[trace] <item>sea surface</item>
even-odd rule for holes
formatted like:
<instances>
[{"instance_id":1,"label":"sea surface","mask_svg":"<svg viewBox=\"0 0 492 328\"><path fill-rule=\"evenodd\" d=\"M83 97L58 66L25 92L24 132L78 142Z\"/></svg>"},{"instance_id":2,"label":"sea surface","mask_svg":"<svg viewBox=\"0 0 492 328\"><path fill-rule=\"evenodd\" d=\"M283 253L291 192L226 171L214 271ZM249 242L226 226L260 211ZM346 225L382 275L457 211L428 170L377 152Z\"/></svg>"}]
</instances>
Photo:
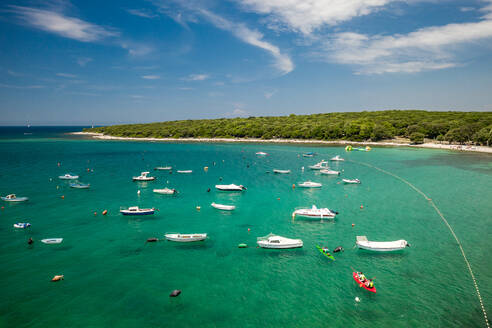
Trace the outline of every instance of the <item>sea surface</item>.
<instances>
[{"instance_id":1,"label":"sea surface","mask_svg":"<svg viewBox=\"0 0 492 328\"><path fill-rule=\"evenodd\" d=\"M492 155L409 148L374 148L369 152L345 152L344 147L254 144L225 144L100 141L64 134L70 131L80 131L82 127L24 127L20 128L0 128L0 195L13 193L31 198L28 202L16 204L2 202L0 213L0 327L395 327L485 327L485 321L473 283L456 241L430 202L404 182L375 168L380 168L406 180L431 198L456 233L472 267L486 309L492 317ZM357 235L366 235L369 240L386 241L406 239L412 246L398 253L376 254L354 248ZM303 239L304 248L289 250L269 250L256 248L256 239L272 232L286 237ZM292 220L291 213L297 208L314 205L339 211L335 220ZM206 232L210 237L204 242L185 244L164 241L165 232ZM345 158L345 162L331 164L332 168L343 171L340 177L322 176L307 167L338 154ZM377 294L370 293L359 287L352 278L353 268L375 278ZM121 206L158 207L154 216L130 217L118 214ZM91 189L70 189L69 183L56 178L68 172L79 174L81 182L90 183ZM243 184L248 190L241 193L216 192L214 184ZM332 262L318 251L316 245L345 248ZM132 182L132 177L149 170L158 180L146 183ZM291 186L307 180L322 182L322 189L303 189ZM234 212L223 212L209 206L213 202L238 206ZM178 196L153 194L152 188L177 188ZM43 245L41 238L65 238L60 245ZM345 185L340 183L342 177L361 179L361 185ZM11 227L15 222L30 222L32 227L24 230ZM174 172L154 171L154 166L173 165ZM273 168L293 170L289 175L272 174ZM169 294L175 288L183 291L179 297L170 299ZM318 153L315 158L302 158L301 154L310 151ZM52 276L65 275L65 281L51 282ZM154 243L145 242L150 236L164 240ZM175 170L193 170L193 174L178 174ZM258 151L268 152L266 157L255 156ZM249 248L239 249L238 243L247 243ZM31 245L26 244L31 236L35 242Z\"/></svg>"}]
</instances>

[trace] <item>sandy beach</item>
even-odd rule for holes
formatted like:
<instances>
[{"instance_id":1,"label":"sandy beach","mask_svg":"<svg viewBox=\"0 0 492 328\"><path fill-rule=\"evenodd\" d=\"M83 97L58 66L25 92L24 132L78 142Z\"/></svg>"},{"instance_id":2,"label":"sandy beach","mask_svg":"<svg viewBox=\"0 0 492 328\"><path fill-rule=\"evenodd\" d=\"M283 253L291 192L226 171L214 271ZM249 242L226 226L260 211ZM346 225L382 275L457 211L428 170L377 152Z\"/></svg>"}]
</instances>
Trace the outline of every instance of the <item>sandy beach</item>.
<instances>
[{"instance_id":1,"label":"sandy beach","mask_svg":"<svg viewBox=\"0 0 492 328\"><path fill-rule=\"evenodd\" d=\"M199 142L212 143L216 142L223 143L232 143L236 142L243 143L262 143L285 144L296 144L343 145L358 145L381 146L407 147L418 148L425 148L472 152L492 153L492 147L480 146L471 146L451 144L425 143L416 145L412 145L408 143L387 141L377 142L358 142L342 140L336 140L332 141L320 140L290 139L261 139L249 138L245 139L239 138L144 138L120 137L105 135L101 133L85 132L72 132L73 135L83 135L97 139L104 140L148 141L155 142Z\"/></svg>"}]
</instances>

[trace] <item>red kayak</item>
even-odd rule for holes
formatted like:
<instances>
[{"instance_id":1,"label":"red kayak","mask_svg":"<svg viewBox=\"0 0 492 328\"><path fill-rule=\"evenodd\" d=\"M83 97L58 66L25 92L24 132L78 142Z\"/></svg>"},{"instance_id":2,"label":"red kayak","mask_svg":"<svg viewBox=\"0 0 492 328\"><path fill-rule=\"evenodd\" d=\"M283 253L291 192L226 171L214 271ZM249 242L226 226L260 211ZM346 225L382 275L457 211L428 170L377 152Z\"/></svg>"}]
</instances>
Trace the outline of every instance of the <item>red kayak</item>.
<instances>
[{"instance_id":1,"label":"red kayak","mask_svg":"<svg viewBox=\"0 0 492 328\"><path fill-rule=\"evenodd\" d=\"M359 276L358 276L357 272L353 272L353 276L354 280L358 283L359 287L361 287L371 292L372 292L376 293L376 289L375 286L371 288L368 287L363 283L359 280Z\"/></svg>"}]
</instances>

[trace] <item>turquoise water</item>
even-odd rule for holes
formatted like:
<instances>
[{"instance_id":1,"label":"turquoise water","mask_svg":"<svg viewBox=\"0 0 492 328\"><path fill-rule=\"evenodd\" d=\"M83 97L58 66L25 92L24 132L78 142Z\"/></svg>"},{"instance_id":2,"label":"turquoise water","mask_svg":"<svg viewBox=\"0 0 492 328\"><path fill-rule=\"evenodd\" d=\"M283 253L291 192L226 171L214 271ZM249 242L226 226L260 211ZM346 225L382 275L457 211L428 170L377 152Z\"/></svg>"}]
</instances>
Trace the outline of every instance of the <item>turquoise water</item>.
<instances>
[{"instance_id":1,"label":"turquoise water","mask_svg":"<svg viewBox=\"0 0 492 328\"><path fill-rule=\"evenodd\" d=\"M473 269L487 312L492 315L491 215L492 211L492 156L420 149L376 148L370 152L346 152L340 147L313 147L260 144L181 144L99 141L63 136L64 129L41 129L31 135L24 135L22 129L4 130L0 131L0 193L31 197L30 201L22 204L3 203L0 212L0 274L0 327L133 327L140 326L223 327L485 327L485 322L473 284L455 240L436 212L422 196L397 179L356 162L368 163L403 177L432 198L460 239ZM395 254L374 254L352 248L357 235L366 235L373 240L407 239L412 247ZM331 165L344 171L342 176L361 178L362 185L339 185L340 178L318 175L306 168L323 158L327 159L338 154L351 161ZM264 250L255 247L256 238L272 232L305 241L302 250ZM312 204L335 209L340 212L335 221L292 220L291 213L295 208ZM168 242L146 243L148 237L162 237L167 232L207 232L210 237L206 242L185 245ZM351 276L351 266L375 278L378 294L370 294L356 285ZM124 217L118 213L120 206L156 206L160 211L149 217ZM80 181L92 184L89 190L72 189L56 177L67 172L81 174ZM315 249L316 244L345 247L345 252L336 254L333 263ZM249 189L242 193L218 193L212 187L219 183L243 184ZM158 178L154 183L133 183L130 178L148 169ZM320 190L293 189L292 184L310 179L324 184ZM194 171L191 175L152 171L161 164ZM177 197L153 194L151 189L166 186L180 190ZM209 206L213 202L237 205L235 212L221 212ZM39 239L64 237L61 245L44 245ZM29 230L14 230L12 223L28 221L33 225ZM273 168L293 170L291 175L268 174ZM314 158L302 158L297 155L310 150L320 154ZM65 274L65 280L56 284L49 281L55 274ZM168 296L174 288L183 292L177 299ZM254 155L258 150L270 153L264 159ZM250 248L238 249L238 243L247 243ZM30 236L36 241L30 247L26 242ZM109 215L100 215L105 208Z\"/></svg>"}]
</instances>

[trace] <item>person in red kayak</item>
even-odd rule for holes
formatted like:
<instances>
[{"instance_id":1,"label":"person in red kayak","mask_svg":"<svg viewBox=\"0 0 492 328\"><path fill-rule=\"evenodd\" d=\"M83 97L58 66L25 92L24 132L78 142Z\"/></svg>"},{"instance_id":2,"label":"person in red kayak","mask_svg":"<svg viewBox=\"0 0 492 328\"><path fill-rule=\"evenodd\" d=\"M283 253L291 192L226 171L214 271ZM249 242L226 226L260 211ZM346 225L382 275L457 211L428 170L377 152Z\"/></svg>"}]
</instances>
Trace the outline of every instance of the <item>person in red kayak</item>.
<instances>
[{"instance_id":1,"label":"person in red kayak","mask_svg":"<svg viewBox=\"0 0 492 328\"><path fill-rule=\"evenodd\" d=\"M374 284L372 279L368 279L367 281L366 279L365 286L368 288L373 288L374 286Z\"/></svg>"},{"instance_id":2,"label":"person in red kayak","mask_svg":"<svg viewBox=\"0 0 492 328\"><path fill-rule=\"evenodd\" d=\"M363 282L367 280L364 274L362 273L364 272L357 272L357 274L359 278L360 282Z\"/></svg>"}]
</instances>

